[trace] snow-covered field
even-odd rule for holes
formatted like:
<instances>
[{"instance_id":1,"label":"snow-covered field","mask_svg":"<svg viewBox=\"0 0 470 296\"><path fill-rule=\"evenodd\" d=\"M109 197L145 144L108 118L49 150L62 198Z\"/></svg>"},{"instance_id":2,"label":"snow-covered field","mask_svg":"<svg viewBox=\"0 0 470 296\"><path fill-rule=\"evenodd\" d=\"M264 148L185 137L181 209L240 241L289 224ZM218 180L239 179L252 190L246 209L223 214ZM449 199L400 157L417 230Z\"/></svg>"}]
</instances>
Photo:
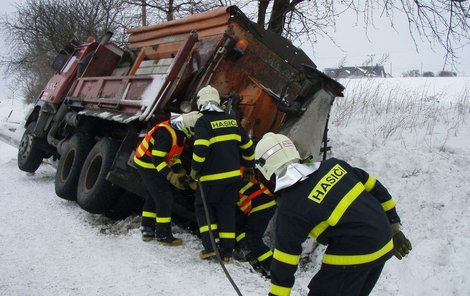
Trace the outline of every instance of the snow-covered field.
<instances>
[{"instance_id":1,"label":"snow-covered field","mask_svg":"<svg viewBox=\"0 0 470 296\"><path fill-rule=\"evenodd\" d=\"M404 232L413 243L413 252L401 261L394 258L388 261L372 295L470 295L470 285L467 280L470 267L470 192L467 169L470 165L470 78L398 78L340 81L346 86L345 97L337 99L333 107L329 134L332 156L344 159L367 170L387 186L398 203L397 208L402 219ZM54 192L54 167L46 163L32 176L18 170L16 164L16 148L0 141L0 295L237 295L219 265L199 260L200 243L196 237L177 227L175 232L184 240L183 246L172 248L140 241L138 216L115 222L83 211L75 203L59 199ZM25 107L20 101L0 96L0 139L11 142L21 136L21 130L13 132L24 117ZM227 269L243 295L267 295L269 282L251 270L247 263L235 262L227 265ZM292 295L307 295L307 284L319 267L321 248L313 249L313 241L307 241Z\"/></svg>"}]
</instances>

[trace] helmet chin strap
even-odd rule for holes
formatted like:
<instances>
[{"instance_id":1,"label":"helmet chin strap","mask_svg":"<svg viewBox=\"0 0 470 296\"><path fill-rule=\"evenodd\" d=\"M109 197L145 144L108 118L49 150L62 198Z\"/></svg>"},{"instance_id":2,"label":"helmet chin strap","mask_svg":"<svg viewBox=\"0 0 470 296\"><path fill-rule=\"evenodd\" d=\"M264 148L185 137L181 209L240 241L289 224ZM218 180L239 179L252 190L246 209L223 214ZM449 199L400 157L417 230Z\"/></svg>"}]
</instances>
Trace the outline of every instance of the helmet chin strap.
<instances>
[{"instance_id":1,"label":"helmet chin strap","mask_svg":"<svg viewBox=\"0 0 470 296\"><path fill-rule=\"evenodd\" d=\"M320 162L316 162L308 164L305 164L297 162L292 162L294 163L289 163L283 166L274 172L276 181L275 184L275 188L274 192L284 189L291 186L296 183L304 180L318 169L320 165Z\"/></svg>"},{"instance_id":2,"label":"helmet chin strap","mask_svg":"<svg viewBox=\"0 0 470 296\"><path fill-rule=\"evenodd\" d=\"M224 110L217 104L213 102L208 102L201 106L200 111L211 111L220 112L224 112Z\"/></svg>"}]
</instances>

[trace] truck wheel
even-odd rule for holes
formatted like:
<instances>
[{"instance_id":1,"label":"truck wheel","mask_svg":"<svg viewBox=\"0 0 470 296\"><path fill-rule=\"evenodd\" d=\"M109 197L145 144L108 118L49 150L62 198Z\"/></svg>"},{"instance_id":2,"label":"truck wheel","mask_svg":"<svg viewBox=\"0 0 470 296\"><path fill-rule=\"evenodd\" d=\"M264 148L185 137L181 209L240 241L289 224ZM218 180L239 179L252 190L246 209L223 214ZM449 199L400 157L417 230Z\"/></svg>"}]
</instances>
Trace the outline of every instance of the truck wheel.
<instances>
[{"instance_id":1,"label":"truck wheel","mask_svg":"<svg viewBox=\"0 0 470 296\"><path fill-rule=\"evenodd\" d=\"M43 159L46 155L46 153L38 147L38 139L34 138L33 131L36 125L36 121L31 121L27 126L24 132L19 145L18 150L18 155L17 160L18 168L23 171L32 173L36 171L39 167Z\"/></svg>"},{"instance_id":2,"label":"truck wheel","mask_svg":"<svg viewBox=\"0 0 470 296\"><path fill-rule=\"evenodd\" d=\"M77 199L77 189L78 181L83 164L89 152L93 146L93 142L91 138L82 133L75 133L66 144L64 150L58 163L55 179L55 189L56 195L64 199L74 201Z\"/></svg>"},{"instance_id":3,"label":"truck wheel","mask_svg":"<svg viewBox=\"0 0 470 296\"><path fill-rule=\"evenodd\" d=\"M81 208L91 213L101 214L110 209L114 203L121 189L107 181L105 178L111 167L117 151L119 147L119 144L110 138L103 138L95 144L89 153L84 163L79 177L77 189L77 202Z\"/></svg>"}]
</instances>

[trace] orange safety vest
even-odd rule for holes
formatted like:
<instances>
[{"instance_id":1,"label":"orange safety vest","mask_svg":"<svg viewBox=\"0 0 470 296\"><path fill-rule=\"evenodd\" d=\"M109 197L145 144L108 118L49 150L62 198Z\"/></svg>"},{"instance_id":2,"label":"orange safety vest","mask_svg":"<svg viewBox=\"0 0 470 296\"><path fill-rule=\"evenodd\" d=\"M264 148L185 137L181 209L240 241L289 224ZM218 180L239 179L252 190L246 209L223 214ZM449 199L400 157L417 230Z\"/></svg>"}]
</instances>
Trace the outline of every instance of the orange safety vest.
<instances>
[{"instance_id":1,"label":"orange safety vest","mask_svg":"<svg viewBox=\"0 0 470 296\"><path fill-rule=\"evenodd\" d=\"M250 180L239 192L239 200L237 204L244 213L248 215L252 210L252 200L256 197L262 195L260 194L265 194L271 197L273 196L269 189L266 187L260 182L254 180ZM259 185L259 189L255 191L248 195L245 194L246 191L254 185ZM275 204L274 199L271 203Z\"/></svg>"},{"instance_id":2,"label":"orange safety vest","mask_svg":"<svg viewBox=\"0 0 470 296\"><path fill-rule=\"evenodd\" d=\"M153 134L159 127L163 127L170 133L171 137L171 148L167 155L162 159L169 164L172 165L177 161L179 157L182 153L184 148L184 140L182 146L178 146L177 136L175 131L170 124L168 120L155 125L146 135L138 147L135 152L136 155L139 159L146 155L151 158L152 156L151 151L149 151L149 144L153 136Z\"/></svg>"}]
</instances>

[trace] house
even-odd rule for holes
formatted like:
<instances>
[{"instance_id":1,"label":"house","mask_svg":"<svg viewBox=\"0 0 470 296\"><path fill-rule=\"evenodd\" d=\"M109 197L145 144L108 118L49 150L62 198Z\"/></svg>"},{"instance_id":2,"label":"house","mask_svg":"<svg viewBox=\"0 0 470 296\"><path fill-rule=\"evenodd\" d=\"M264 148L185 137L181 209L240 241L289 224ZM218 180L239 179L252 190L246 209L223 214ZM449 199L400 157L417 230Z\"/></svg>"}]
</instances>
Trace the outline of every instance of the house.
<instances>
[{"instance_id":1,"label":"house","mask_svg":"<svg viewBox=\"0 0 470 296\"><path fill-rule=\"evenodd\" d=\"M371 77L375 78L380 77L387 77L384 67L380 65L374 66L357 66L351 67L329 68L324 69L324 73L333 78L358 78Z\"/></svg>"}]
</instances>

